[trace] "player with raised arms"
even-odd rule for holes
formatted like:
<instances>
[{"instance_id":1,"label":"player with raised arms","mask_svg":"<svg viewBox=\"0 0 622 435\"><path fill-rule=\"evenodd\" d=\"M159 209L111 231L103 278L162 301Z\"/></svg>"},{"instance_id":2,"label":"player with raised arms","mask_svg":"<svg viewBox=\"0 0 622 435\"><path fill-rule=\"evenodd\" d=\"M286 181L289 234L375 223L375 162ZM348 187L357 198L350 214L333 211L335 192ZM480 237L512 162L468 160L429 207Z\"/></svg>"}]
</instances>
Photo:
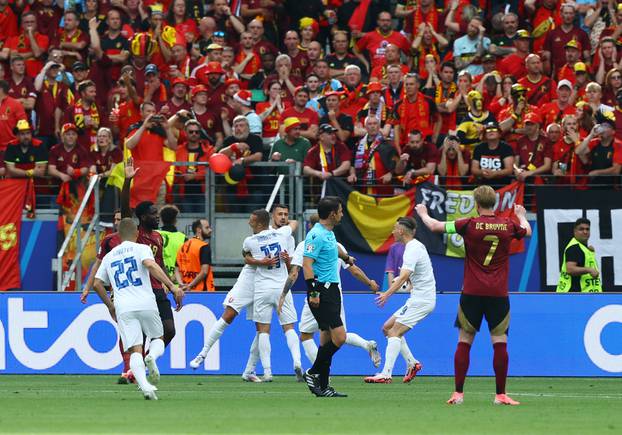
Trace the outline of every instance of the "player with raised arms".
<instances>
[{"instance_id":1,"label":"player with raised arms","mask_svg":"<svg viewBox=\"0 0 622 435\"><path fill-rule=\"evenodd\" d=\"M97 293L109 310L112 317L117 323L119 332L125 351L130 353L130 367L145 398L149 400L157 400L156 387L160 377L156 361L164 353L165 345L163 340L164 330L156 302L156 298L151 285L150 276L162 283L176 295L177 311L181 308L183 292L180 292L164 271L155 261L151 249L146 245L136 243L139 231L132 219L124 217L119 224L118 232L122 243L105 255L95 277L94 286ZM149 353L143 360L143 334L150 339ZM112 287L114 294L114 304L110 299L103 285ZM146 375L145 366L149 369L149 381Z\"/></svg>"},{"instance_id":2,"label":"player with raised arms","mask_svg":"<svg viewBox=\"0 0 622 435\"><path fill-rule=\"evenodd\" d=\"M460 219L453 222L441 222L429 216L425 205L421 204L416 205L416 210L423 222L431 231L452 234L457 233L463 237L465 246L464 281L455 326L459 328L459 339L454 359L455 377L455 390L447 404L462 404L464 399L464 384L469 365L471 345L484 317L487 321L494 350L493 365L496 381L496 392L494 403L506 405L520 405L506 394L506 382L508 367L507 339L510 317L510 306L508 292L509 255L511 240L531 236L531 228L526 218L526 211L522 205L514 205L518 224L512 218L495 216L496 192L489 186L483 185L473 190L479 216Z\"/></svg>"},{"instance_id":3,"label":"player with raised arms","mask_svg":"<svg viewBox=\"0 0 622 435\"><path fill-rule=\"evenodd\" d=\"M364 379L365 383L391 383L393 367L398 355L404 346L408 349L405 357L408 367L404 382L410 382L422 367L419 361L413 357L406 343L404 335L433 311L436 303L436 285L430 258L424 245L414 238L416 231L416 220L411 217L400 217L394 226L393 233L395 240L404 244L403 264L399 275L392 283L388 290L377 297L377 303L381 308L385 305L389 298L405 284L409 281L411 295L404 306L397 310L383 325L383 330L387 338L385 364L382 372Z\"/></svg>"},{"instance_id":4,"label":"player with raised arms","mask_svg":"<svg viewBox=\"0 0 622 435\"><path fill-rule=\"evenodd\" d=\"M299 326L301 342L306 355L309 361L313 364L317 356L318 348L313 338L314 334L320 330L318 324L309 307L306 298L304 305ZM283 287L279 301L278 311L281 312L283 306L291 296L290 290L296 281L303 264L304 240L297 245L291 260L291 266L289 275ZM377 343L372 340L367 340L355 333L351 332L346 332L346 339L345 344L359 347L367 351L370 355L373 364L378 367L381 361L381 357L377 349ZM358 266L345 263L340 257L338 261L340 269L347 269L355 278L369 287L371 291L377 292L379 288L378 284L367 276ZM344 327L347 331L346 324L344 306L342 301L340 314ZM319 220L319 216L315 214L310 217L309 221L312 228ZM338 243L342 255L347 255L347 252L343 246Z\"/></svg>"}]
</instances>

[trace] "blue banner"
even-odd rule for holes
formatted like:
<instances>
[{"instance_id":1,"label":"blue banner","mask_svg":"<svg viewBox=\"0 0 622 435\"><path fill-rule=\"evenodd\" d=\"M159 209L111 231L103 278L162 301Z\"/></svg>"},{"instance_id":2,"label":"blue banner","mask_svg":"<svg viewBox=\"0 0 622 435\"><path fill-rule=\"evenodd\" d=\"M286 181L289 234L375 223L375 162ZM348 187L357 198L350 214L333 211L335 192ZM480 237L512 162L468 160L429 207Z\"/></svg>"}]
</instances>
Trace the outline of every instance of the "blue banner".
<instances>
[{"instance_id":1,"label":"blue banner","mask_svg":"<svg viewBox=\"0 0 622 435\"><path fill-rule=\"evenodd\" d=\"M509 344L511 376L619 376L622 370L622 294L542 294L524 293L511 295L511 321ZM41 293L13 292L0 294L0 373L96 374L121 372L121 358L117 343L117 332L105 306L98 301L96 295L91 295L87 305L80 304L78 293ZM209 354L205 367L194 372L187 364L202 347L204 335L221 314L224 294L188 294L184 308L175 314L177 334L158 364L164 374L240 374L244 369L255 328L243 313L235 320ZM453 375L453 358L458 332L453 326L459 298L459 294L439 294L435 311L405 336L414 354L424 365L423 375ZM382 353L387 345L381 331L383 323L406 299L407 295L394 295L384 309L375 307L372 294L347 294L344 298L348 329L367 339L376 340ZM376 372L365 350L346 345L334 358L333 374L367 375ZM477 337L472 350L469 375L492 375L492 349L484 322L482 335ZM272 369L275 374L293 374L292 362L281 327L275 322L272 326ZM303 295L296 294L295 303L299 314L303 304ZM405 371L404 362L399 359L394 373ZM301 349L304 368L310 366Z\"/></svg>"}]
</instances>

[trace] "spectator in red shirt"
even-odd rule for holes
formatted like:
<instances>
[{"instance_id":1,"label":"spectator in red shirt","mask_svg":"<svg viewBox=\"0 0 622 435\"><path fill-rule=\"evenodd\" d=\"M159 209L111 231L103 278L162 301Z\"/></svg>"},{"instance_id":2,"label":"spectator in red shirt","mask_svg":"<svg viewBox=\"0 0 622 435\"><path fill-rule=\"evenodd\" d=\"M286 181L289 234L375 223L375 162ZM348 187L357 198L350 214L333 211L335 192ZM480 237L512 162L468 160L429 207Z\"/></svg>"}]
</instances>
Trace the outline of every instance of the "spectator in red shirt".
<instances>
[{"instance_id":1,"label":"spectator in red shirt","mask_svg":"<svg viewBox=\"0 0 622 435\"><path fill-rule=\"evenodd\" d=\"M24 12L21 17L21 21L22 31L19 35L8 38L7 39L0 53L0 60L5 60L14 55L21 55L26 61L26 71L27 75L34 78L39 72L43 66L42 60L49 47L49 38L41 33L37 32L37 22L36 15L32 12Z\"/></svg>"},{"instance_id":2,"label":"spectator in red shirt","mask_svg":"<svg viewBox=\"0 0 622 435\"><path fill-rule=\"evenodd\" d=\"M377 28L365 34L359 39L354 47L354 53L369 71L378 66L382 66L385 60L385 47L389 42L399 47L405 55L410 55L410 45L405 36L398 32L392 31L392 15L388 12L384 11L379 13L377 19ZM370 60L369 62L365 56L365 52L368 56Z\"/></svg>"},{"instance_id":3,"label":"spectator in red shirt","mask_svg":"<svg viewBox=\"0 0 622 435\"><path fill-rule=\"evenodd\" d=\"M264 147L271 146L279 137L279 130L281 115L284 111L285 107L281 100L281 85L276 81L272 81L268 86L267 91L268 101L258 103L256 106L256 111L262 120L263 125L262 136Z\"/></svg>"},{"instance_id":4,"label":"spectator in red shirt","mask_svg":"<svg viewBox=\"0 0 622 435\"><path fill-rule=\"evenodd\" d=\"M551 79L543 75L543 65L539 56L535 54L529 54L525 60L527 74L518 80L518 83L525 87L527 90L526 96L528 104L540 107L556 98L556 83Z\"/></svg>"},{"instance_id":5,"label":"spectator in red shirt","mask_svg":"<svg viewBox=\"0 0 622 435\"><path fill-rule=\"evenodd\" d=\"M560 26L548 32L544 43L543 60L547 66L546 70L556 72L564 65L565 59L561 54L569 41L573 40L577 41L578 49L582 51L579 56L586 60L590 60L590 43L587 34L575 23L576 19L576 11L574 3L565 3L561 6L560 11L562 22Z\"/></svg>"},{"instance_id":6,"label":"spectator in red shirt","mask_svg":"<svg viewBox=\"0 0 622 435\"><path fill-rule=\"evenodd\" d=\"M204 85L198 85L192 88L191 95L192 104L191 111L194 117L199 123L207 135L214 140L216 144L222 144L224 138L222 122L218 114L208 107L208 92Z\"/></svg>"},{"instance_id":7,"label":"spectator in red shirt","mask_svg":"<svg viewBox=\"0 0 622 435\"><path fill-rule=\"evenodd\" d=\"M322 124L319 129L319 142L309 150L303 164L303 171L304 175L324 181L333 176L346 176L349 172L351 165L350 161L352 157L350 150L341 142L336 140L336 129L329 124Z\"/></svg>"},{"instance_id":8,"label":"spectator in red shirt","mask_svg":"<svg viewBox=\"0 0 622 435\"><path fill-rule=\"evenodd\" d=\"M603 103L610 106L614 107L616 104L616 96L619 90L622 89L622 70L614 68L607 72L603 88Z\"/></svg>"},{"instance_id":9,"label":"spectator in red shirt","mask_svg":"<svg viewBox=\"0 0 622 435\"><path fill-rule=\"evenodd\" d=\"M234 70L242 79L249 80L258 72L261 67L261 59L254 47L255 43L253 36L250 32L243 32L240 36L240 45L234 60L235 63Z\"/></svg>"},{"instance_id":10,"label":"spectator in red shirt","mask_svg":"<svg viewBox=\"0 0 622 435\"><path fill-rule=\"evenodd\" d=\"M195 41L199 34L198 28L194 19L190 17L190 12L187 7L185 0L174 0L168 9L167 22L170 26L174 27L177 33L182 37L184 42L191 43Z\"/></svg>"},{"instance_id":11,"label":"spectator in red shirt","mask_svg":"<svg viewBox=\"0 0 622 435\"><path fill-rule=\"evenodd\" d=\"M82 60L87 53L86 49L89 44L89 36L78 27L79 23L79 15L73 10L66 10L63 16L63 21L64 27L60 29L51 42L50 47L62 49L66 63L65 67L70 67L76 61Z\"/></svg>"},{"instance_id":12,"label":"spectator in red shirt","mask_svg":"<svg viewBox=\"0 0 622 435\"><path fill-rule=\"evenodd\" d=\"M285 34L284 45L286 49L286 52L291 61L291 75L303 79L309 63L306 53L299 48L300 40L296 31L290 30ZM278 64L278 58L276 63ZM278 70L278 65L277 66L277 72Z\"/></svg>"},{"instance_id":13,"label":"spectator in red shirt","mask_svg":"<svg viewBox=\"0 0 622 435\"><path fill-rule=\"evenodd\" d=\"M6 166L7 176L15 178L25 178L42 177L45 175L48 158L48 152L37 139L33 139L32 130L28 122L24 120L19 120L15 129L17 140L12 142L7 148L4 157L4 162Z\"/></svg>"},{"instance_id":14,"label":"spectator in red shirt","mask_svg":"<svg viewBox=\"0 0 622 435\"><path fill-rule=\"evenodd\" d=\"M272 53L274 59L277 56L279 51L274 44L265 37L263 21L259 19L252 19L247 26L248 31L252 34L254 42L254 48L257 53L262 56L266 53ZM244 5L241 6L244 8Z\"/></svg>"},{"instance_id":15,"label":"spectator in red shirt","mask_svg":"<svg viewBox=\"0 0 622 435\"><path fill-rule=\"evenodd\" d=\"M554 100L541 106L538 111L543 120L543 126L547 126L552 123L560 123L564 116L576 113L576 109L571 100L572 96L572 84L570 81L563 79L557 85L557 98Z\"/></svg>"},{"instance_id":16,"label":"spectator in red shirt","mask_svg":"<svg viewBox=\"0 0 622 435\"><path fill-rule=\"evenodd\" d=\"M11 58L11 74L8 78L8 82L10 86L9 95L14 98L20 101L27 113L31 113L34 108L37 96L33 80L33 79L25 75L25 64L24 59L20 56L15 56Z\"/></svg>"},{"instance_id":17,"label":"spectator in red shirt","mask_svg":"<svg viewBox=\"0 0 622 435\"><path fill-rule=\"evenodd\" d=\"M175 151L177 147L177 139L173 133L166 118L162 115L156 115L156 108L154 104L150 102L143 102L140 108L141 110L142 121L130 127L127 138L125 141L125 146L132 151L133 158L137 161L163 161L164 152L164 146Z\"/></svg>"},{"instance_id":18,"label":"spectator in red shirt","mask_svg":"<svg viewBox=\"0 0 622 435\"><path fill-rule=\"evenodd\" d=\"M67 123L62 126L61 133L61 142L53 147L49 152L48 171L49 175L60 180L62 182L68 182L72 180L80 179L88 174L92 163L88 149L84 149L77 144L78 138L78 130L76 126L70 123Z\"/></svg>"},{"instance_id":19,"label":"spectator in red shirt","mask_svg":"<svg viewBox=\"0 0 622 435\"><path fill-rule=\"evenodd\" d=\"M363 108L367 101L366 90L366 84L362 82L362 73L360 68L355 65L348 65L345 70L345 77L343 90L344 96L340 103L340 108L343 113L355 119L359 111Z\"/></svg>"},{"instance_id":20,"label":"spectator in red shirt","mask_svg":"<svg viewBox=\"0 0 622 435\"><path fill-rule=\"evenodd\" d=\"M318 114L312 109L306 107L307 103L309 100L309 92L307 88L303 86L300 86L295 89L294 96L294 106L284 109L280 116L281 132L281 136L284 136L284 121L286 118L293 117L298 118L300 121L301 136L307 138L312 142L316 140L318 134L319 118Z\"/></svg>"},{"instance_id":21,"label":"spectator in red shirt","mask_svg":"<svg viewBox=\"0 0 622 435\"><path fill-rule=\"evenodd\" d=\"M408 140L403 149L395 169L397 175L404 174L403 181L405 185L416 184L426 180L435 173L438 161L438 152L436 145L425 140L421 132L417 130L411 130L408 135Z\"/></svg>"},{"instance_id":22,"label":"spectator in red shirt","mask_svg":"<svg viewBox=\"0 0 622 435\"><path fill-rule=\"evenodd\" d=\"M592 65L592 69L595 73L595 81L601 84L605 83L605 76L607 72L619 66L618 62L616 60L618 56L614 38L603 38L600 42L599 47L594 55Z\"/></svg>"},{"instance_id":23,"label":"spectator in red shirt","mask_svg":"<svg viewBox=\"0 0 622 435\"><path fill-rule=\"evenodd\" d=\"M19 120L27 120L26 114L23 105L17 100L8 95L10 90L9 83L4 80L0 80L0 152L4 152L9 142L13 141L15 139L14 130Z\"/></svg>"},{"instance_id":24,"label":"spectator in red shirt","mask_svg":"<svg viewBox=\"0 0 622 435\"><path fill-rule=\"evenodd\" d=\"M552 164L552 149L548 140L541 132L540 128L542 121L540 116L533 112L526 115L525 120L525 135L520 138L517 143L514 151L515 159L515 175L519 181L525 181L529 177L550 173Z\"/></svg>"},{"instance_id":25,"label":"spectator in red shirt","mask_svg":"<svg viewBox=\"0 0 622 435\"><path fill-rule=\"evenodd\" d=\"M18 21L16 11L15 3L9 4L9 0L0 0L0 28L2 31L0 34L0 47L2 47L7 38L19 35L18 34Z\"/></svg>"},{"instance_id":26,"label":"spectator in red shirt","mask_svg":"<svg viewBox=\"0 0 622 435\"><path fill-rule=\"evenodd\" d=\"M574 151L582 142L578 121L576 115L567 115L562 120L562 137L553 145L553 157L552 172L556 177L556 183L566 185L575 183L575 176L585 174L584 166ZM583 178L578 181L584 184L584 178Z\"/></svg>"},{"instance_id":27,"label":"spectator in red shirt","mask_svg":"<svg viewBox=\"0 0 622 435\"><path fill-rule=\"evenodd\" d=\"M576 80L575 75L577 65L586 65L582 62L580 62L580 50L581 46L579 42L573 39L568 42L564 47L565 61L560 67L556 69L557 81L567 79L574 83ZM587 72L587 68L585 67L579 69ZM556 56L561 57L561 52Z\"/></svg>"},{"instance_id":28,"label":"spectator in red shirt","mask_svg":"<svg viewBox=\"0 0 622 435\"><path fill-rule=\"evenodd\" d=\"M508 55L498 62L498 70L504 75L508 74L512 75L519 80L525 76L528 72L525 65L525 61L530 52L531 37L528 31L523 29L519 29L514 40L514 47L516 48L516 52Z\"/></svg>"},{"instance_id":29,"label":"spectator in red shirt","mask_svg":"<svg viewBox=\"0 0 622 435\"><path fill-rule=\"evenodd\" d=\"M161 109L161 113L169 116L176 113L180 110L190 110L191 106L187 99L189 87L185 78L177 77L171 81L171 97Z\"/></svg>"}]
</instances>

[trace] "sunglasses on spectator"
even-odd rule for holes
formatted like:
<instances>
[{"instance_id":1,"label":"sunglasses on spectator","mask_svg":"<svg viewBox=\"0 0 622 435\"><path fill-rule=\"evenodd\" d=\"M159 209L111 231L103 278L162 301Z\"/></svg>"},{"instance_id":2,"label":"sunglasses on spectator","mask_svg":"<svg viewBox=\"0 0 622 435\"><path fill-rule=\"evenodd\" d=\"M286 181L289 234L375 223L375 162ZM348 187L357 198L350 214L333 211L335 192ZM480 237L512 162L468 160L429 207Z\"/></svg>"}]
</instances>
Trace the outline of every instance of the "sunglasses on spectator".
<instances>
[{"instance_id":1,"label":"sunglasses on spectator","mask_svg":"<svg viewBox=\"0 0 622 435\"><path fill-rule=\"evenodd\" d=\"M216 37L224 37L225 35L226 34L222 31L217 31L212 34Z\"/></svg>"},{"instance_id":2,"label":"sunglasses on spectator","mask_svg":"<svg viewBox=\"0 0 622 435\"><path fill-rule=\"evenodd\" d=\"M189 135L192 134L200 134L200 130L188 130L187 132Z\"/></svg>"}]
</instances>

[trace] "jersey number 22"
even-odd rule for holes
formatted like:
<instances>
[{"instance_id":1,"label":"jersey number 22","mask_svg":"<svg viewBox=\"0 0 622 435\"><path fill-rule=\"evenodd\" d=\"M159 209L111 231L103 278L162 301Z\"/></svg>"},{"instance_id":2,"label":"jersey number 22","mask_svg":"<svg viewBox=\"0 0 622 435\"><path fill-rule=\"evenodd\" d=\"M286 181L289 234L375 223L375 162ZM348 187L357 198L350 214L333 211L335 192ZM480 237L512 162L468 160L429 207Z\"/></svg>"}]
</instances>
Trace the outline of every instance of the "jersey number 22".
<instances>
[{"instance_id":1,"label":"jersey number 22","mask_svg":"<svg viewBox=\"0 0 622 435\"><path fill-rule=\"evenodd\" d=\"M117 289L122 289L128 287L130 284L137 287L142 285L142 280L138 277L133 277L133 273L138 272L137 263L134 257L128 257L123 260L119 260L111 263L111 266L114 270L114 279ZM126 265L128 266L126 270Z\"/></svg>"}]
</instances>

